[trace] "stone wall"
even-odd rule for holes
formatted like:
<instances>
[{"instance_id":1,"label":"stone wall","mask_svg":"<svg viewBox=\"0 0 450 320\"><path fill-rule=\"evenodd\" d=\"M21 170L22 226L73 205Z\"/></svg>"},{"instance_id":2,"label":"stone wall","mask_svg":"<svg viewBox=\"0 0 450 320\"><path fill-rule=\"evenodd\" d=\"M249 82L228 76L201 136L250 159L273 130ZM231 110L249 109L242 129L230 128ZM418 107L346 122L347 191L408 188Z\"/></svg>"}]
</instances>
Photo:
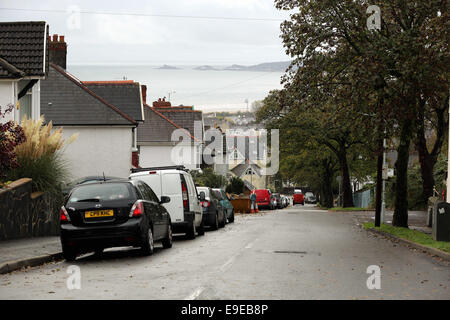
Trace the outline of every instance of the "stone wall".
<instances>
[{"instance_id":1,"label":"stone wall","mask_svg":"<svg viewBox=\"0 0 450 320\"><path fill-rule=\"evenodd\" d=\"M31 179L23 178L8 185L8 187L0 189L0 240L12 239L29 237L59 235L59 213L60 201L48 194L38 192L32 193L31 183Z\"/></svg>"}]
</instances>

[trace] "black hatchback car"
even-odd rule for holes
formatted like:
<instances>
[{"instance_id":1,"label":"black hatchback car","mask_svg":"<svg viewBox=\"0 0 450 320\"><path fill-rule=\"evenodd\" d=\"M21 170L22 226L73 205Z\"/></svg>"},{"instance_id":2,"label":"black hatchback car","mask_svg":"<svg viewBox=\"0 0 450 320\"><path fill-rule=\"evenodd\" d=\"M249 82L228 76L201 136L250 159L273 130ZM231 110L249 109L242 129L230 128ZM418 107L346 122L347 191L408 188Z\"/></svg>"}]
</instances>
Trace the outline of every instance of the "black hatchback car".
<instances>
[{"instance_id":1,"label":"black hatchback car","mask_svg":"<svg viewBox=\"0 0 450 320\"><path fill-rule=\"evenodd\" d=\"M60 229L60 235L64 258L69 261L75 260L78 254L91 251L101 253L104 248L126 246L140 247L144 255L152 255L155 241L161 241L164 248L170 248L172 244L172 232L170 215L161 203L171 202L169 197L162 197L160 202L150 186L139 180L111 180L102 182L80 185L72 189L65 203L61 208Z\"/></svg>"},{"instance_id":2,"label":"black hatchback car","mask_svg":"<svg viewBox=\"0 0 450 320\"><path fill-rule=\"evenodd\" d=\"M220 226L220 228L225 227L227 220L226 213L225 209L220 202L220 200L211 188L207 187L197 187L197 192L201 201L201 204L203 208L203 219L202 223L206 226L210 227L212 231L213 230L217 230Z\"/></svg>"}]
</instances>

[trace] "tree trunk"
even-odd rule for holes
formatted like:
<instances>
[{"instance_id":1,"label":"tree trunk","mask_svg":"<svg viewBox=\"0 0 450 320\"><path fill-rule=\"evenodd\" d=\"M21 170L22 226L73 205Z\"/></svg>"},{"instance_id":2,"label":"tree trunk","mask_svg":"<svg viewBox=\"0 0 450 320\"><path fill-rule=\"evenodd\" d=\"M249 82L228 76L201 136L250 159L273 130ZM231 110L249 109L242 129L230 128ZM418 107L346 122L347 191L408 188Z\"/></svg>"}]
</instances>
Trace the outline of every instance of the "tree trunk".
<instances>
[{"instance_id":1,"label":"tree trunk","mask_svg":"<svg viewBox=\"0 0 450 320\"><path fill-rule=\"evenodd\" d=\"M444 140L447 138L448 126L448 120L445 119L445 116L448 111L448 97L446 97L444 101L444 105L442 109L438 109L435 111L437 120L435 129L436 131L436 141L435 141L431 152L428 151L426 138L425 135L425 125L424 112L425 102L422 101L420 105L421 108L418 114L418 124L416 128L416 147L418 151L421 170L421 174L423 185L423 192L424 202L427 203L429 197L433 196L433 188L435 184L433 173L435 164L436 164L438 156L441 151Z\"/></svg>"},{"instance_id":2,"label":"tree trunk","mask_svg":"<svg viewBox=\"0 0 450 320\"><path fill-rule=\"evenodd\" d=\"M332 188L333 170L329 161L328 160L324 160L322 161L323 171L323 181L321 191L322 189L321 204L321 205L327 208L332 208L333 206L333 193Z\"/></svg>"},{"instance_id":3,"label":"tree trunk","mask_svg":"<svg viewBox=\"0 0 450 320\"><path fill-rule=\"evenodd\" d=\"M343 207L352 207L354 206L353 201L351 185L350 180L349 170L347 160L347 151L345 147L344 143L341 143L339 147L339 162L340 166L341 178L343 197Z\"/></svg>"},{"instance_id":4,"label":"tree trunk","mask_svg":"<svg viewBox=\"0 0 450 320\"><path fill-rule=\"evenodd\" d=\"M407 182L408 170L409 152L411 139L412 123L411 119L405 119L402 124L400 136L400 143L397 150L398 156L395 166L396 170L395 197L395 209L392 224L399 227L408 227L408 187Z\"/></svg>"},{"instance_id":5,"label":"tree trunk","mask_svg":"<svg viewBox=\"0 0 450 320\"><path fill-rule=\"evenodd\" d=\"M423 186L423 192L424 202L427 203L429 196L430 198L433 194L433 187L435 186L435 182L433 174L434 168L435 163L436 165L437 157L433 157L429 154L420 159L420 164L421 174ZM419 158L423 157L422 156L419 151Z\"/></svg>"},{"instance_id":6,"label":"tree trunk","mask_svg":"<svg viewBox=\"0 0 450 320\"><path fill-rule=\"evenodd\" d=\"M381 211L382 193L382 175L383 157L382 153L383 145L383 139L379 139L378 144L377 168L376 190L376 200L375 221L375 227L379 227L381 223Z\"/></svg>"}]
</instances>

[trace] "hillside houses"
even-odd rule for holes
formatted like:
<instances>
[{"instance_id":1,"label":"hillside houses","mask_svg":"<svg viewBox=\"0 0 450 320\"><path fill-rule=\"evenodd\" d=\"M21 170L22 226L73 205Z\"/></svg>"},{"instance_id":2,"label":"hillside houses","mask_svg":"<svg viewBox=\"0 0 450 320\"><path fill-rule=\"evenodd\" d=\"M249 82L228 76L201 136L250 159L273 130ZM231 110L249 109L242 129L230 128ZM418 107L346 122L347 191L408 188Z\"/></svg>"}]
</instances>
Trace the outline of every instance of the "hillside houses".
<instances>
[{"instance_id":1,"label":"hillside houses","mask_svg":"<svg viewBox=\"0 0 450 320\"><path fill-rule=\"evenodd\" d=\"M228 177L237 176L259 187L266 186L265 177L261 175L261 159L250 157L249 147L253 140L246 131L254 120L251 116L233 116L231 123L211 116L204 119L202 111L195 110L193 106L173 105L163 97L148 104L147 97L151 87L132 80L97 79L86 81L71 73L67 65L68 45L65 36L56 34L50 35L46 21L31 22L12 22L0 23L0 98L0 106L13 105L13 112L4 121L12 120L19 122L25 117L36 119L43 115L46 123L52 123L55 128L63 128L64 139L77 133L78 139L64 149L64 156L73 179L89 176L106 176L128 177L131 168L176 165L182 165L191 170L198 170L206 165L203 154L206 147L205 131L214 128L220 130L224 144L222 150L217 150L213 155L217 163L211 164L217 173ZM234 143L238 136L247 135L245 145ZM17 44L21 46L21 50L17 50Z\"/></svg>"}]
</instances>

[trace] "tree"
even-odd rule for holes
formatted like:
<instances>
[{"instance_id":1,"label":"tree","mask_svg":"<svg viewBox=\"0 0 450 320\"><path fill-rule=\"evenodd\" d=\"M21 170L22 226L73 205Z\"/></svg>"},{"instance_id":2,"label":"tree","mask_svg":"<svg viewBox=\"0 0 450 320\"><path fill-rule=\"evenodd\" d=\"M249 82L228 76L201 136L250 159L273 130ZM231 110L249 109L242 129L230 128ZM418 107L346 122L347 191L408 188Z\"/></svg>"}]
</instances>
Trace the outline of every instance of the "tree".
<instances>
[{"instance_id":1,"label":"tree","mask_svg":"<svg viewBox=\"0 0 450 320\"><path fill-rule=\"evenodd\" d=\"M243 180L238 177L232 177L229 182L229 183L226 188L226 192L229 193L231 193L240 194L244 192L244 189L245 185Z\"/></svg>"},{"instance_id":2,"label":"tree","mask_svg":"<svg viewBox=\"0 0 450 320\"><path fill-rule=\"evenodd\" d=\"M205 168L201 174L197 171L192 171L191 173L193 177L195 185L204 186L212 188L220 188L224 187L226 183L226 178L221 175L215 174L212 168Z\"/></svg>"},{"instance_id":3,"label":"tree","mask_svg":"<svg viewBox=\"0 0 450 320\"><path fill-rule=\"evenodd\" d=\"M384 128L388 129L388 135L398 135L400 141L397 150L399 156L396 164L395 205L393 225L407 227L408 223L407 180L409 149L414 131L418 128L416 116L433 105L432 101L438 101L448 94L448 72L449 58L447 47L449 37L447 1L416 1L384 0L377 3L381 8L382 18L381 30L370 30L366 27L367 11L367 1L323 0L310 1L302 0L275 0L277 8L284 10L298 9L281 26L282 37L287 53L295 58L284 80L287 85L304 90L303 97L311 95L310 88L327 86L336 98L349 97L352 102L346 107L369 114L376 114L377 121L368 121L378 134L378 142L382 139Z\"/></svg>"}]
</instances>

